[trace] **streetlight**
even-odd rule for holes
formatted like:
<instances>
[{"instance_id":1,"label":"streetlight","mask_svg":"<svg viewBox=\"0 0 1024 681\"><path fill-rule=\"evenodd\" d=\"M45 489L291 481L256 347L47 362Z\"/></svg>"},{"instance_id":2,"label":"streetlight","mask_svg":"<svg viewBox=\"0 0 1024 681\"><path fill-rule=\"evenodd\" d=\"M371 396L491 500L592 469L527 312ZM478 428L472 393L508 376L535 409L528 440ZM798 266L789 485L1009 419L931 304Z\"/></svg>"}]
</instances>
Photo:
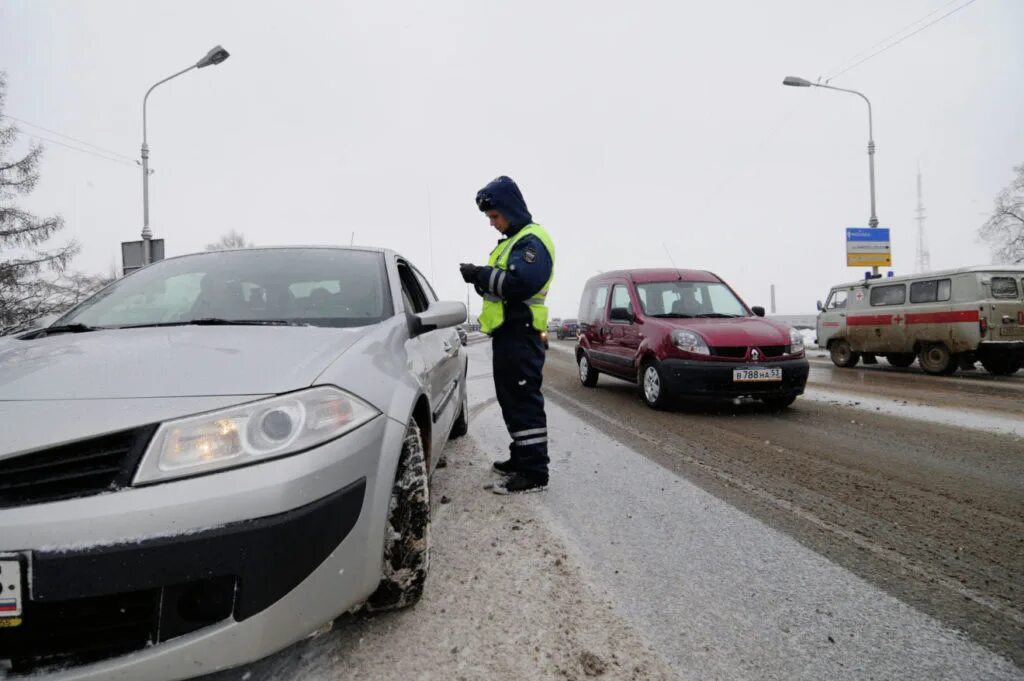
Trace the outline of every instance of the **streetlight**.
<instances>
[{"instance_id":1,"label":"streetlight","mask_svg":"<svg viewBox=\"0 0 1024 681\"><path fill-rule=\"evenodd\" d=\"M220 64L230 56L229 52L218 44L196 63L156 83L147 90L143 103L143 140L141 148L143 183L144 225L141 235L143 242L143 266L151 263L151 243L152 233L149 223L149 170L148 166L149 152L147 132L147 119L146 108L149 95L156 87L193 69L197 69Z\"/></svg>"},{"instance_id":2,"label":"streetlight","mask_svg":"<svg viewBox=\"0 0 1024 681\"><path fill-rule=\"evenodd\" d=\"M873 137L872 108L867 97L858 91L836 87L825 84L812 82L798 77L788 76L783 80L783 85L797 87L819 87L854 94L864 99L868 107L869 129L869 140L868 144L871 214L868 227L877 228L879 222L876 215L875 186L874 160L875 148ZM879 268L873 267L874 273L877 274Z\"/></svg>"}]
</instances>

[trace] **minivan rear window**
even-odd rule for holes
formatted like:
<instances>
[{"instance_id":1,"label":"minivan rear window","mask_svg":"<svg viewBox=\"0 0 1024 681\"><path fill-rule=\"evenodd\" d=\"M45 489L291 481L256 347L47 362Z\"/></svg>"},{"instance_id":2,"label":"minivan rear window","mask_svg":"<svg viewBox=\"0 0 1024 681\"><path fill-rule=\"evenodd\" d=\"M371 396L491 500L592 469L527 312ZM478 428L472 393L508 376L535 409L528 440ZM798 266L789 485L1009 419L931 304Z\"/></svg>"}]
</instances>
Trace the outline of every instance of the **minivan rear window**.
<instances>
[{"instance_id":1,"label":"minivan rear window","mask_svg":"<svg viewBox=\"0 0 1024 681\"><path fill-rule=\"evenodd\" d=\"M951 294L951 279L943 279L911 283L910 298L911 303L922 303L941 302L950 300Z\"/></svg>"},{"instance_id":2,"label":"minivan rear window","mask_svg":"<svg viewBox=\"0 0 1024 681\"><path fill-rule=\"evenodd\" d=\"M902 284L878 286L871 288L870 299L870 305L875 306L903 305L906 300L906 287Z\"/></svg>"},{"instance_id":3,"label":"minivan rear window","mask_svg":"<svg viewBox=\"0 0 1024 681\"><path fill-rule=\"evenodd\" d=\"M1019 295L1016 281L1012 278L1008 277L992 277L991 282L991 290L993 298L1017 298Z\"/></svg>"}]
</instances>

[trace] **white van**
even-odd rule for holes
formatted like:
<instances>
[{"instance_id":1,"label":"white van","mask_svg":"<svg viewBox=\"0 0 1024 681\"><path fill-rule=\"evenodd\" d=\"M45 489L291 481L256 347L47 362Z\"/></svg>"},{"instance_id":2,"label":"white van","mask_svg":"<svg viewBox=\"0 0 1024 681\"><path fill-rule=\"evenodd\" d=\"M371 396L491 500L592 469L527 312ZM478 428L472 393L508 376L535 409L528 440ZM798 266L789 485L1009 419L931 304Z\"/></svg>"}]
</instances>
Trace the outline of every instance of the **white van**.
<instances>
[{"instance_id":1,"label":"white van","mask_svg":"<svg viewBox=\"0 0 1024 681\"><path fill-rule=\"evenodd\" d=\"M818 302L817 334L819 346L829 350L832 361L839 367L852 367L861 359L873 364L877 355L884 356L892 366L908 367L917 359L922 369L929 374L950 375L960 367L969 368L979 360L988 372L999 375L1011 375L1024 365L1024 265L974 267L889 278L868 279L833 287L825 304Z\"/></svg>"}]
</instances>

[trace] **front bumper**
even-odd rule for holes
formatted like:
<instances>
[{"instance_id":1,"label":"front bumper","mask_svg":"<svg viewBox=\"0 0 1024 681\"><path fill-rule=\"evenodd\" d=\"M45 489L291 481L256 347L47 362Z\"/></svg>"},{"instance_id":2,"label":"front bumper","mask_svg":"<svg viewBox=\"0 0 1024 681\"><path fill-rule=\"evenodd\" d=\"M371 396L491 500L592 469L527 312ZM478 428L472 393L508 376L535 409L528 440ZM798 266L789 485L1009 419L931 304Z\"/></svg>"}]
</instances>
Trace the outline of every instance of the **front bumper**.
<instances>
[{"instance_id":1,"label":"front bumper","mask_svg":"<svg viewBox=\"0 0 1024 681\"><path fill-rule=\"evenodd\" d=\"M803 394L809 372L809 363L805 357L801 358L751 364L743 362L723 362L677 359L667 359L661 362L662 380L666 382L670 394L683 398L729 399L746 396L761 397L782 397L795 396ZM748 382L738 383L733 381L733 369L763 369L782 368L782 380L769 382Z\"/></svg>"},{"instance_id":2,"label":"front bumper","mask_svg":"<svg viewBox=\"0 0 1024 681\"><path fill-rule=\"evenodd\" d=\"M379 582L385 518L395 463L405 428L396 422L380 416L354 432L308 452L244 468L106 494L0 511L0 552L20 555L29 574L22 625L0 629L0 660L9 659L25 670L46 661L72 665L52 673L52 679L182 679L253 661L297 641L365 599Z\"/></svg>"}]
</instances>

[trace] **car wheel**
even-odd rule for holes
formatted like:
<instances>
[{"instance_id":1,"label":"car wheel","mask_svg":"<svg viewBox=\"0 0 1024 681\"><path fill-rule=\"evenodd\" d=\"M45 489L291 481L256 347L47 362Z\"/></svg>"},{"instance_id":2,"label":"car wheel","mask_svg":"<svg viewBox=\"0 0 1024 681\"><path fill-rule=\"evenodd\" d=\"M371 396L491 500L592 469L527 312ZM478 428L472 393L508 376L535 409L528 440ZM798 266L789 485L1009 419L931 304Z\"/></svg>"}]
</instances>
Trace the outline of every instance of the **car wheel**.
<instances>
[{"instance_id":1,"label":"car wheel","mask_svg":"<svg viewBox=\"0 0 1024 681\"><path fill-rule=\"evenodd\" d=\"M589 359L585 353L581 352L578 359L579 378L584 386L589 387L596 387L598 380L599 372L590 365Z\"/></svg>"},{"instance_id":2,"label":"car wheel","mask_svg":"<svg viewBox=\"0 0 1024 681\"><path fill-rule=\"evenodd\" d=\"M654 409L665 409L669 402L668 390L657 360L648 359L641 366L638 383L641 397L648 406Z\"/></svg>"},{"instance_id":3,"label":"car wheel","mask_svg":"<svg viewBox=\"0 0 1024 681\"><path fill-rule=\"evenodd\" d=\"M390 501L386 530L381 581L367 603L367 610L372 612L407 607L416 603L422 595L429 564L430 507L427 466L419 426L410 421L404 441Z\"/></svg>"},{"instance_id":4,"label":"car wheel","mask_svg":"<svg viewBox=\"0 0 1024 681\"><path fill-rule=\"evenodd\" d=\"M860 358L860 353L853 351L852 347L846 339L841 339L834 342L830 349L830 358L836 366L843 368L849 368L855 366Z\"/></svg>"},{"instance_id":5,"label":"car wheel","mask_svg":"<svg viewBox=\"0 0 1024 681\"><path fill-rule=\"evenodd\" d=\"M921 367L926 373L933 375L952 375L956 370L957 364L952 354L944 344L940 343L933 343L923 346L920 351L918 359Z\"/></svg>"},{"instance_id":6,"label":"car wheel","mask_svg":"<svg viewBox=\"0 0 1024 681\"><path fill-rule=\"evenodd\" d=\"M791 396L765 397L761 400L769 410L776 411L780 411L785 409L792 405L796 399L796 395Z\"/></svg>"},{"instance_id":7,"label":"car wheel","mask_svg":"<svg viewBox=\"0 0 1024 681\"><path fill-rule=\"evenodd\" d=\"M453 425L449 437L451 439L455 439L463 437L468 434L469 428L469 417L468 390L465 390L460 412Z\"/></svg>"},{"instance_id":8,"label":"car wheel","mask_svg":"<svg viewBox=\"0 0 1024 681\"><path fill-rule=\"evenodd\" d=\"M899 368L906 368L912 365L916 358L913 353L898 353L894 354L889 354L885 355L887 361L891 366Z\"/></svg>"},{"instance_id":9,"label":"car wheel","mask_svg":"<svg viewBox=\"0 0 1024 681\"><path fill-rule=\"evenodd\" d=\"M983 367L991 374L1001 376L1007 376L1016 373L1022 366L1021 362L1016 360L1000 357L1002 358L989 358L981 361Z\"/></svg>"}]
</instances>

